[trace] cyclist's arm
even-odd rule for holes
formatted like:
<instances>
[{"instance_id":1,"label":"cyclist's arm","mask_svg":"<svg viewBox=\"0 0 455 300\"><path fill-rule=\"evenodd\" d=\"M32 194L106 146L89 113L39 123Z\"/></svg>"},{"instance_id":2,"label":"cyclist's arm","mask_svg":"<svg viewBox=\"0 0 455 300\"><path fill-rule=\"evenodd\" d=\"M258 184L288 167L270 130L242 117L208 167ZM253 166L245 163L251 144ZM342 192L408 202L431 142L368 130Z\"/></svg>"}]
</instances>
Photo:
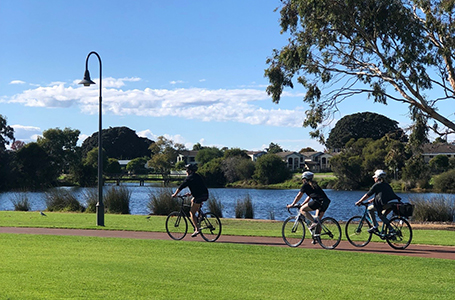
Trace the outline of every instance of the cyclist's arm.
<instances>
[{"instance_id":1,"label":"cyclist's arm","mask_svg":"<svg viewBox=\"0 0 455 300\"><path fill-rule=\"evenodd\" d=\"M368 194L367 192L360 200L355 203L355 205L359 205L370 196ZM368 199L368 203L372 203L374 200L374 198L373 198L369 200Z\"/></svg>"},{"instance_id":2,"label":"cyclist's arm","mask_svg":"<svg viewBox=\"0 0 455 300\"><path fill-rule=\"evenodd\" d=\"M305 194L300 191L299 192L296 196L293 202L292 203L292 204L287 205L288 208L293 206L298 202L299 202L302 197Z\"/></svg>"}]
</instances>

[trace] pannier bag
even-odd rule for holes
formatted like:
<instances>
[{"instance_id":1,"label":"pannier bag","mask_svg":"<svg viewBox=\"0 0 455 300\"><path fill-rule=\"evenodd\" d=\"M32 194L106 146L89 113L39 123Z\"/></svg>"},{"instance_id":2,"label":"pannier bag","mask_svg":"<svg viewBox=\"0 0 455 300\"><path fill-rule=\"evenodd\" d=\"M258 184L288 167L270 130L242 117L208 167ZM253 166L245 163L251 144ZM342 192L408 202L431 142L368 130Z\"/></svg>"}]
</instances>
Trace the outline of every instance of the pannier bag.
<instances>
[{"instance_id":1,"label":"pannier bag","mask_svg":"<svg viewBox=\"0 0 455 300\"><path fill-rule=\"evenodd\" d=\"M398 203L392 205L392 208L395 215L396 213L396 215L408 218L412 216L414 208L414 205L407 203L398 202Z\"/></svg>"}]
</instances>

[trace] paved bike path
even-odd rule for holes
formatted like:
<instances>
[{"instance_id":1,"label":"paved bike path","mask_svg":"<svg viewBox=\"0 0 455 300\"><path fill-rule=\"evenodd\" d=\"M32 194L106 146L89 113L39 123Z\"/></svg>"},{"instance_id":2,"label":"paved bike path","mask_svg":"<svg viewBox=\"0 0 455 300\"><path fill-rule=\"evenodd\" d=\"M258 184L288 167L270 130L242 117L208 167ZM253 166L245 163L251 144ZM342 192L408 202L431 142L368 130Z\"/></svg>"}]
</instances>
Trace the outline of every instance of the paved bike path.
<instances>
[{"instance_id":1,"label":"paved bike path","mask_svg":"<svg viewBox=\"0 0 455 300\"><path fill-rule=\"evenodd\" d=\"M367 253L378 253L394 255L435 258L455 260L455 246L445 246L419 245L411 244L404 250L397 250L393 249L386 243L371 242L366 246L362 248L353 247L348 241L342 241L334 251L341 251ZM12 227L0 227L0 233L25 234L54 235L83 236L121 238L146 239L150 239L171 240L167 233L157 232L118 231L106 230L65 229L49 228L34 228ZM271 246L288 247L281 238L273 237L232 236L222 234L216 243L229 243L253 245ZM318 245L311 244L311 239L305 239L303 243L295 249L304 248L323 249ZM203 241L200 236L192 238L188 234L182 241Z\"/></svg>"}]
</instances>

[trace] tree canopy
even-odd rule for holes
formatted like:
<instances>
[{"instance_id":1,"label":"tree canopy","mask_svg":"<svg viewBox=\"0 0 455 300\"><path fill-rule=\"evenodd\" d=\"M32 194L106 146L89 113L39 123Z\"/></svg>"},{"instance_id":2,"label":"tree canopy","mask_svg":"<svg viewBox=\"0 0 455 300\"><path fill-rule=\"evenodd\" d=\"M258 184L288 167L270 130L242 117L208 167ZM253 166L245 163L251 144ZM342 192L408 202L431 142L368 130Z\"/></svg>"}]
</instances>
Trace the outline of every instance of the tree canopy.
<instances>
[{"instance_id":1,"label":"tree canopy","mask_svg":"<svg viewBox=\"0 0 455 300\"><path fill-rule=\"evenodd\" d=\"M283 32L289 33L289 43L279 50L274 50L272 56L267 61L269 66L264 72L270 83L266 90L275 103L279 103L284 88L289 87L293 88L296 81L307 90L303 100L310 105L303 124L314 129L310 135L323 139L321 127L338 109L338 104L350 97L363 93L375 102L386 104L390 101L397 101L404 104L411 109L415 109L426 118L430 118L445 126L446 133L455 131L453 111L438 110L441 103L454 100L455 80L455 71L453 63L455 56L455 46L454 1L402 0L358 0L346 1L324 0L282 0L281 17L280 24ZM434 131L441 132L435 125Z\"/></svg>"},{"instance_id":2,"label":"tree canopy","mask_svg":"<svg viewBox=\"0 0 455 300\"><path fill-rule=\"evenodd\" d=\"M154 142L146 138L140 137L131 129L127 127L110 127L112 128L102 130L102 137L103 149L105 149L107 156L111 158L122 159L132 159L145 156L149 157L151 153L149 147ZM89 151L98 146L98 131L84 141L81 147L83 156L85 156Z\"/></svg>"},{"instance_id":3,"label":"tree canopy","mask_svg":"<svg viewBox=\"0 0 455 300\"><path fill-rule=\"evenodd\" d=\"M0 116L0 151L2 151L6 149L6 145L9 145L10 141L14 142L14 130L11 126L7 125L7 121L6 118L1 115Z\"/></svg>"},{"instance_id":4,"label":"tree canopy","mask_svg":"<svg viewBox=\"0 0 455 300\"><path fill-rule=\"evenodd\" d=\"M370 138L374 140L378 140L387 134L394 137L399 140L405 135L402 129L398 127L398 122L379 114L368 112L364 112L345 116L338 121L335 126L330 132L329 136L326 142L327 149L343 149L346 143L352 139L357 140L361 138Z\"/></svg>"}]
</instances>

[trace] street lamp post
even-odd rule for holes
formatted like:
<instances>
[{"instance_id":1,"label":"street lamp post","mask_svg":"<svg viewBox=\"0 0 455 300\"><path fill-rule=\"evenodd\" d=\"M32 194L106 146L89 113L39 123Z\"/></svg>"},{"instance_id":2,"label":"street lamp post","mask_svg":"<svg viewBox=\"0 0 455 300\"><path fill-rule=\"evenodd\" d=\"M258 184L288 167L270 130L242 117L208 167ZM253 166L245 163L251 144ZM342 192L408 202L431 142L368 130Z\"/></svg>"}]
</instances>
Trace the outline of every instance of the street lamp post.
<instances>
[{"instance_id":1,"label":"street lamp post","mask_svg":"<svg viewBox=\"0 0 455 300\"><path fill-rule=\"evenodd\" d=\"M85 70L84 79L78 84L82 84L85 86L89 86L96 83L90 79L90 74L88 68L88 63L89 57L93 54L97 56L99 61L100 82L99 83L99 119L98 142L98 203L96 204L97 226L104 226L104 214L103 191L103 185L102 172L103 168L102 159L102 65L100 56L96 52L92 51L88 55L86 59L86 66Z\"/></svg>"}]
</instances>

